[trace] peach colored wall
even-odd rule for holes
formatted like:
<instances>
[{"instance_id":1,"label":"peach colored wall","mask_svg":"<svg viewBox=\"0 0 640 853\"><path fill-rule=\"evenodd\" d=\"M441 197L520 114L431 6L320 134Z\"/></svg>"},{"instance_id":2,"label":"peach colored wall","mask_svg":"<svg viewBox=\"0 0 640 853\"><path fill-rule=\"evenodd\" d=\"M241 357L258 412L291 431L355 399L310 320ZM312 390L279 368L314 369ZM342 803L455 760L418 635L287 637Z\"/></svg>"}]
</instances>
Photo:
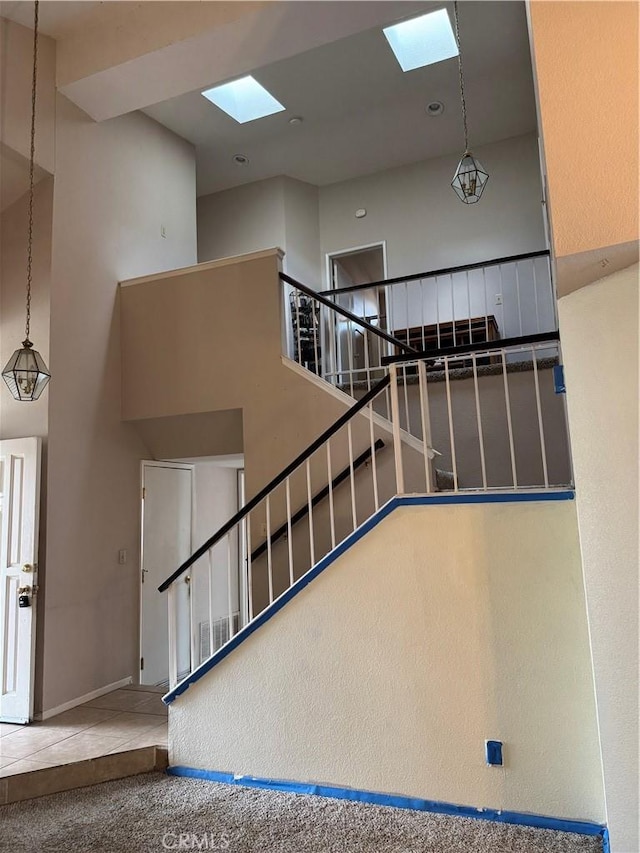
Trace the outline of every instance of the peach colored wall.
<instances>
[{"instance_id":1,"label":"peach colored wall","mask_svg":"<svg viewBox=\"0 0 640 853\"><path fill-rule=\"evenodd\" d=\"M638 40L639 5L634 2L555 2L551 0L531 0L530 17L542 132L545 152L554 246L558 257L638 239L638 89L639 85Z\"/></svg>"}]
</instances>

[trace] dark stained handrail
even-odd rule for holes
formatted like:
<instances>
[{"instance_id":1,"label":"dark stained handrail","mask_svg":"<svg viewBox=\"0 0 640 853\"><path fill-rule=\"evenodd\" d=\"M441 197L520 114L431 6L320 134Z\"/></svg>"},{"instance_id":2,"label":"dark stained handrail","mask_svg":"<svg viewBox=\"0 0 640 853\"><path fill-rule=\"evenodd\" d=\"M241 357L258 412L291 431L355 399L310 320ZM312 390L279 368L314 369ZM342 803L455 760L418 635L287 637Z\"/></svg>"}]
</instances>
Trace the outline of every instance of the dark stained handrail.
<instances>
[{"instance_id":1,"label":"dark stained handrail","mask_svg":"<svg viewBox=\"0 0 640 853\"><path fill-rule=\"evenodd\" d=\"M332 491L347 479L353 467L354 472L358 469L372 457L372 451L369 447L353 461L353 466L348 466L332 480L331 485L326 486L318 492L311 502L312 509L329 495L330 490ZM266 540L252 552L251 557L252 562L267 551L269 540L272 546L287 533L289 525L286 521ZM290 522L292 526L309 514L309 504L305 503L297 512L292 515ZM376 452L385 446L382 439L377 439L373 446Z\"/></svg>"},{"instance_id":2,"label":"dark stained handrail","mask_svg":"<svg viewBox=\"0 0 640 853\"><path fill-rule=\"evenodd\" d=\"M472 353L480 353L485 354L497 350L518 346L525 346L540 343L560 341L559 330L549 332L509 338L483 343L478 342L452 347L420 352L414 355L385 356L381 360L383 366L420 360L430 360Z\"/></svg>"},{"instance_id":3,"label":"dark stained handrail","mask_svg":"<svg viewBox=\"0 0 640 853\"><path fill-rule=\"evenodd\" d=\"M401 276L384 280L342 288L319 291L324 296L351 292L411 281L478 269L545 256L550 256L550 250L544 250L536 252L527 253L480 262L435 270L405 276Z\"/></svg>"}]
</instances>

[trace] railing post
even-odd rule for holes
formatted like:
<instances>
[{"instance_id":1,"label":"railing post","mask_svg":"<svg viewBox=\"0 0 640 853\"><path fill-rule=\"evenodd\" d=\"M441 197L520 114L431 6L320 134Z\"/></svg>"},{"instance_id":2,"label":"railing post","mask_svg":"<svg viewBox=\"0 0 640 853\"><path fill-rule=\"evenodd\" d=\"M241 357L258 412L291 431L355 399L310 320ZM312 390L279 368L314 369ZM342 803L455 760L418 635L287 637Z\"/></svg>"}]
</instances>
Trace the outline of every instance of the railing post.
<instances>
[{"instance_id":1,"label":"railing post","mask_svg":"<svg viewBox=\"0 0 640 853\"><path fill-rule=\"evenodd\" d=\"M400 421L398 391L398 377L396 363L390 365L390 385L392 424L396 479L396 492L401 495L405 492L402 453L402 447Z\"/></svg>"},{"instance_id":2,"label":"railing post","mask_svg":"<svg viewBox=\"0 0 640 853\"><path fill-rule=\"evenodd\" d=\"M178 645L177 628L176 587L175 582L169 586L168 593L168 632L169 654L169 686L171 690L177 685L178 679Z\"/></svg>"},{"instance_id":3,"label":"railing post","mask_svg":"<svg viewBox=\"0 0 640 853\"><path fill-rule=\"evenodd\" d=\"M432 446L430 410L428 392L426 365L424 360L419 360L418 365L419 388L420 394L420 404L422 427L423 450L425 469L426 490L428 494L433 491L431 459L429 453Z\"/></svg>"}]
</instances>

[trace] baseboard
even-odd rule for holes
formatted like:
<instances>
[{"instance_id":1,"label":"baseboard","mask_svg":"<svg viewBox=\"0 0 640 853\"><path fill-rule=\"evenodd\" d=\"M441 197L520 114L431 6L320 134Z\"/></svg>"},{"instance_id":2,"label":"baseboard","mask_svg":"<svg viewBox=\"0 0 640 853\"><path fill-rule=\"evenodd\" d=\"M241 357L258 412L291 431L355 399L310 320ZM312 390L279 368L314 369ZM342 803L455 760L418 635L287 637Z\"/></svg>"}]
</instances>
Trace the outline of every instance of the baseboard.
<instances>
[{"instance_id":1,"label":"baseboard","mask_svg":"<svg viewBox=\"0 0 640 853\"><path fill-rule=\"evenodd\" d=\"M603 849L606 853L608 841L608 831L606 826L597 822L559 818L531 813L465 806L407 796L317 784L265 778L198 769L182 766L169 766L166 771L169 775L213 781L231 785L318 796L327 798L347 800L397 808L511 824L591 836L600 836L603 840Z\"/></svg>"},{"instance_id":2,"label":"baseboard","mask_svg":"<svg viewBox=\"0 0 640 853\"><path fill-rule=\"evenodd\" d=\"M44 721L52 717L92 700L100 697L108 693L131 684L133 680L132 675L116 682L97 689L60 705L54 708L47 710L35 715L35 719L39 721Z\"/></svg>"}]
</instances>

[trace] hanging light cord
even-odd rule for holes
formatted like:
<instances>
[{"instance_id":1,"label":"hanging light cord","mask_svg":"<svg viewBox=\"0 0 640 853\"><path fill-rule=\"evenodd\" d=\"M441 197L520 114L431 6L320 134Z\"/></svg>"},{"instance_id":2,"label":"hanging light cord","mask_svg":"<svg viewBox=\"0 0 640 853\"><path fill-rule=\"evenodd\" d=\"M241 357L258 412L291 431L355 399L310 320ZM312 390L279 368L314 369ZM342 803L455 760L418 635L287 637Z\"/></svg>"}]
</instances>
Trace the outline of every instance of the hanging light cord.
<instances>
[{"instance_id":1,"label":"hanging light cord","mask_svg":"<svg viewBox=\"0 0 640 853\"><path fill-rule=\"evenodd\" d=\"M24 345L31 345L29 340L30 330L31 306L32 269L33 219L34 181L35 141L36 98L37 88L37 68L38 32L39 0L34 1L34 31L33 54L32 99L30 141L29 188L28 215L27 277L26 312L26 336Z\"/></svg>"},{"instance_id":2,"label":"hanging light cord","mask_svg":"<svg viewBox=\"0 0 640 853\"><path fill-rule=\"evenodd\" d=\"M467 118L465 97L464 90L464 83L462 63L462 56L460 44L459 24L458 13L458 1L454 0L454 14L456 34L456 38L458 49L459 80L461 100L465 143L465 153L469 153Z\"/></svg>"}]
</instances>

